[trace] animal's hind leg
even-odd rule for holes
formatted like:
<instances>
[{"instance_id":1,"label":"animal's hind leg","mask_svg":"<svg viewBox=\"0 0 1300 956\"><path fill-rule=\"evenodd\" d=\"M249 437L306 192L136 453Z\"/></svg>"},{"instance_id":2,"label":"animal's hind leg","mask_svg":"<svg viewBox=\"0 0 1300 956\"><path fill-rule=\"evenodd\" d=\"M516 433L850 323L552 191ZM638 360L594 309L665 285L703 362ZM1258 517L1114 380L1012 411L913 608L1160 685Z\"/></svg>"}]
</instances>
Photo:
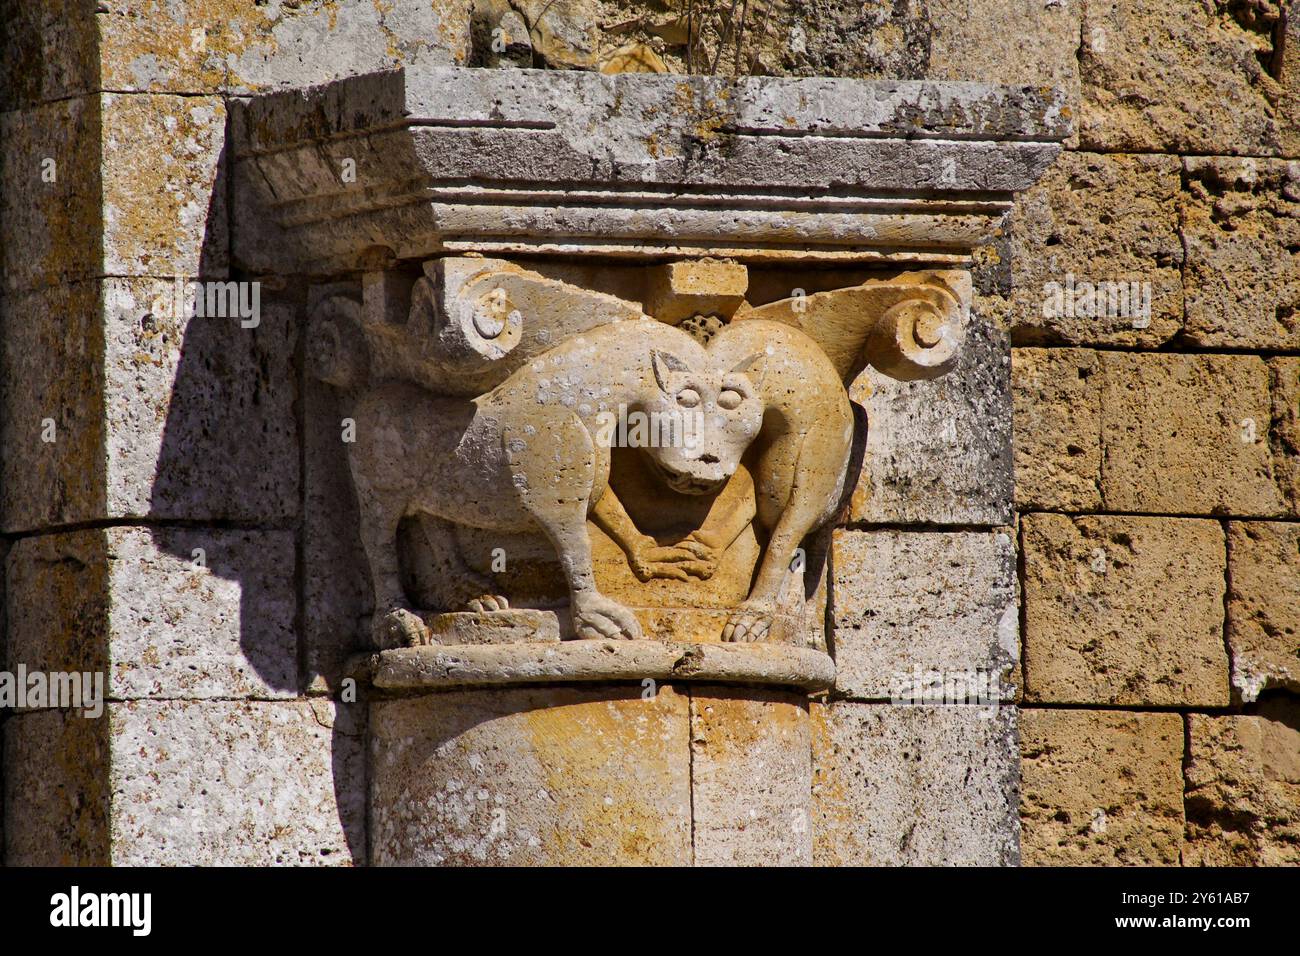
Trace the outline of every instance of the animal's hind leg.
<instances>
[{"instance_id":1,"label":"animal's hind leg","mask_svg":"<svg viewBox=\"0 0 1300 956\"><path fill-rule=\"evenodd\" d=\"M838 421L816 427L803 441L794 458L794 478L788 498L772 530L749 596L733 612L723 631L723 640L743 642L762 640L768 637L784 583L791 570L796 551L809 533L823 522L842 498L851 436Z\"/></svg>"},{"instance_id":2,"label":"animal's hind leg","mask_svg":"<svg viewBox=\"0 0 1300 956\"><path fill-rule=\"evenodd\" d=\"M496 593L496 586L492 580L469 567L462 555L454 527L449 521L429 514L419 515L420 524L433 558L433 571L437 579L436 588L441 606L454 610L466 609L477 612L504 610L509 606L506 597Z\"/></svg>"}]
</instances>

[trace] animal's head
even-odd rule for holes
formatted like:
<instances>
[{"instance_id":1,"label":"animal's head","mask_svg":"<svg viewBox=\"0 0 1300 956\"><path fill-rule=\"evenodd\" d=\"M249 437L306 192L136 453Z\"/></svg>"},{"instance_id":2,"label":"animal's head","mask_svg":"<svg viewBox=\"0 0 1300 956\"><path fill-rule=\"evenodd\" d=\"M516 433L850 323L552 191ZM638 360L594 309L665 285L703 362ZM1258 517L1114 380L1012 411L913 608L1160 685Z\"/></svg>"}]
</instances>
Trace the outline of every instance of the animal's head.
<instances>
[{"instance_id":1,"label":"animal's head","mask_svg":"<svg viewBox=\"0 0 1300 956\"><path fill-rule=\"evenodd\" d=\"M727 369L715 367L708 358L700 357L693 368L673 353L657 350L651 354L655 386L642 408L649 415L652 438L659 438L644 444L647 457L671 489L683 494L707 494L717 490L733 475L744 452L762 427L764 408L756 387L761 378L764 355L756 354Z\"/></svg>"}]
</instances>

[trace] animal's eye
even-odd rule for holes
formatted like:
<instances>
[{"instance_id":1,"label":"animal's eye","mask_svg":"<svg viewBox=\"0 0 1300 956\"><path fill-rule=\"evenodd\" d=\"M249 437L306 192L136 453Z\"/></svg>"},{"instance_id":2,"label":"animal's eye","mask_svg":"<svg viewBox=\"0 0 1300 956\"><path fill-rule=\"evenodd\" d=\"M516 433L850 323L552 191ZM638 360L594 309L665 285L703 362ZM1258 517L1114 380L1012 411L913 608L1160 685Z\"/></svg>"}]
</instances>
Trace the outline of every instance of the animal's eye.
<instances>
[{"instance_id":1,"label":"animal's eye","mask_svg":"<svg viewBox=\"0 0 1300 956\"><path fill-rule=\"evenodd\" d=\"M738 407L743 401L743 395L735 389L725 389L719 394L718 401L719 407L726 410L732 410Z\"/></svg>"},{"instance_id":2,"label":"animal's eye","mask_svg":"<svg viewBox=\"0 0 1300 956\"><path fill-rule=\"evenodd\" d=\"M700 402L701 398L698 392L691 388L685 388L677 394L677 401L680 406L687 408L692 408L697 406Z\"/></svg>"}]
</instances>

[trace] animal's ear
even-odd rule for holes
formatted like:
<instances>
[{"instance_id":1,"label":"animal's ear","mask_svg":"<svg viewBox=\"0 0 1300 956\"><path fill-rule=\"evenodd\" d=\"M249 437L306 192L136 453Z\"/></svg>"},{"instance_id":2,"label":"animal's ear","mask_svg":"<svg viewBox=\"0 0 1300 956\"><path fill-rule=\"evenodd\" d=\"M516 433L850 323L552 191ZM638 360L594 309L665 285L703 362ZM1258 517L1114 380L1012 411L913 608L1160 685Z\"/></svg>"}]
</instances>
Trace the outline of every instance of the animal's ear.
<instances>
[{"instance_id":1,"label":"animal's ear","mask_svg":"<svg viewBox=\"0 0 1300 956\"><path fill-rule=\"evenodd\" d=\"M762 351L750 355L735 365L729 372L736 374L745 374L756 388L760 385L766 370L766 356Z\"/></svg>"},{"instance_id":2,"label":"animal's ear","mask_svg":"<svg viewBox=\"0 0 1300 956\"><path fill-rule=\"evenodd\" d=\"M651 354L654 373L660 388L666 392L671 391L668 382L669 374L673 372L685 372L689 370L685 363L670 353L654 350Z\"/></svg>"}]
</instances>

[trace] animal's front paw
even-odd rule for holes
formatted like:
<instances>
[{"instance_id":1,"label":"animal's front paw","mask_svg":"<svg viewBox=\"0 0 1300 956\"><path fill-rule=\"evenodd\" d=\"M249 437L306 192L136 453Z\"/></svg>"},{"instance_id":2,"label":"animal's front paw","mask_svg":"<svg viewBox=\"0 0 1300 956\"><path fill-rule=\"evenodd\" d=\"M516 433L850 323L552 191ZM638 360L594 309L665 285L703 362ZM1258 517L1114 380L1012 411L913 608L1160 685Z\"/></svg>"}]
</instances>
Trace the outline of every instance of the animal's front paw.
<instances>
[{"instance_id":1,"label":"animal's front paw","mask_svg":"<svg viewBox=\"0 0 1300 956\"><path fill-rule=\"evenodd\" d=\"M775 608L771 603L764 601L745 601L733 611L723 631L722 640L730 642L753 642L765 640L771 636L773 622L775 615Z\"/></svg>"},{"instance_id":2,"label":"animal's front paw","mask_svg":"<svg viewBox=\"0 0 1300 956\"><path fill-rule=\"evenodd\" d=\"M726 549L717 536L703 530L695 530L675 546L686 549L693 554L697 562L706 571L696 576L707 579L712 576L721 560L723 554Z\"/></svg>"},{"instance_id":3,"label":"animal's front paw","mask_svg":"<svg viewBox=\"0 0 1300 956\"><path fill-rule=\"evenodd\" d=\"M420 616L406 608L394 608L384 612L375 614L372 623L372 639L376 648L380 650L421 645L430 643L430 631Z\"/></svg>"},{"instance_id":4,"label":"animal's front paw","mask_svg":"<svg viewBox=\"0 0 1300 956\"><path fill-rule=\"evenodd\" d=\"M608 638L633 640L643 638L639 623L630 610L596 592L587 592L582 594L574 594L572 602L572 613L574 629L579 638L590 639Z\"/></svg>"},{"instance_id":5,"label":"animal's front paw","mask_svg":"<svg viewBox=\"0 0 1300 956\"><path fill-rule=\"evenodd\" d=\"M466 602L466 609L473 612L480 613L508 610L509 606L507 599L503 596L492 594L483 594Z\"/></svg>"},{"instance_id":6,"label":"animal's front paw","mask_svg":"<svg viewBox=\"0 0 1300 956\"><path fill-rule=\"evenodd\" d=\"M705 544L688 537L677 544L669 546L658 546L652 539L629 556L629 563L635 575L643 582L656 578L662 578L685 581L692 577L703 580L711 577L717 569L717 551Z\"/></svg>"}]
</instances>

